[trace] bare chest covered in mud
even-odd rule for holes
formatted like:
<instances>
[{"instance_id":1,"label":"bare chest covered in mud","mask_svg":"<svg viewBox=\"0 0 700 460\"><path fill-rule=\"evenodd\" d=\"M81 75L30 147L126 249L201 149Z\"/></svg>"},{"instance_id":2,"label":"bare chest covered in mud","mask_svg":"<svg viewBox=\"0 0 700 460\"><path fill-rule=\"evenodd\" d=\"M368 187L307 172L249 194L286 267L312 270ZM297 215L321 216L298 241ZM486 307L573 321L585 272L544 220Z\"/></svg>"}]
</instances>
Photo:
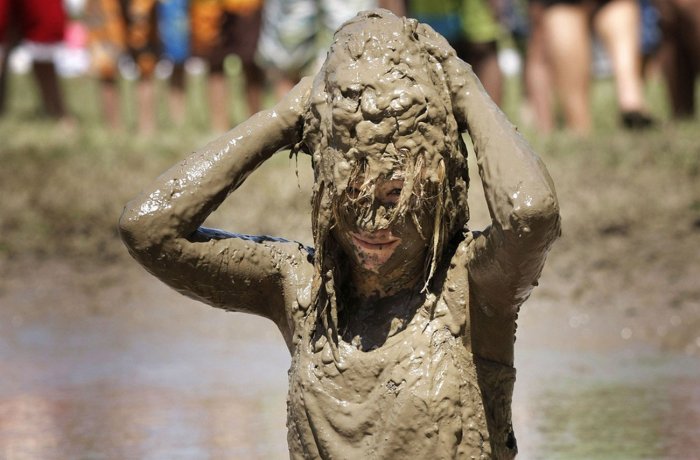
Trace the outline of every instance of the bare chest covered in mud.
<instances>
[{"instance_id":1,"label":"bare chest covered in mud","mask_svg":"<svg viewBox=\"0 0 700 460\"><path fill-rule=\"evenodd\" d=\"M338 343L337 360L333 358L333 353L324 336L316 341L303 340L296 349L290 371L290 388L288 402L288 437L291 458L490 458L489 434L475 367L471 354L463 345L461 336L454 336L439 317L431 319L428 312L421 309L405 329L388 338L383 345L370 351L364 351L342 340Z\"/></svg>"}]
</instances>

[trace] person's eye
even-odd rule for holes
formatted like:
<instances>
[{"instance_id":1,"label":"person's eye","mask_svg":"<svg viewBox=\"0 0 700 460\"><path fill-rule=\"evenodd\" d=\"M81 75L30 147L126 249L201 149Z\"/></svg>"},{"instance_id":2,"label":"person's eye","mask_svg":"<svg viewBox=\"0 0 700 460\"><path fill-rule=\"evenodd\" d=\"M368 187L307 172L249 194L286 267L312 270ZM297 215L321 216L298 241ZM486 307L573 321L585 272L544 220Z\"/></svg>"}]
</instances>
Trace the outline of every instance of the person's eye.
<instances>
[{"instance_id":1,"label":"person's eye","mask_svg":"<svg viewBox=\"0 0 700 460\"><path fill-rule=\"evenodd\" d=\"M352 199L357 199L360 195L360 189L356 187L352 186L348 186L346 189L346 194Z\"/></svg>"}]
</instances>

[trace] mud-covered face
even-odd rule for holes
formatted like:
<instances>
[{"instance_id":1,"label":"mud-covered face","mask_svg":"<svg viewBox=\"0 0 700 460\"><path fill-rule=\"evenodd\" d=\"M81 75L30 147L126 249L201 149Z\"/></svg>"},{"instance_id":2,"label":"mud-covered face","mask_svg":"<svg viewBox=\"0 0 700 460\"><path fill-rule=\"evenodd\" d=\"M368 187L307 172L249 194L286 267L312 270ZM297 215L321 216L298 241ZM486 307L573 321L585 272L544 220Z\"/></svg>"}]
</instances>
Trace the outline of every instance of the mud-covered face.
<instances>
[{"instance_id":1,"label":"mud-covered face","mask_svg":"<svg viewBox=\"0 0 700 460\"><path fill-rule=\"evenodd\" d=\"M399 270L414 271L417 276L423 268L429 250L430 232L430 217L424 208L399 216L394 212L403 192L405 181L400 173L395 173L385 177L380 177L367 184L361 179L351 180L337 206L337 219L332 231L333 236L353 265L375 273L386 274Z\"/></svg>"},{"instance_id":2,"label":"mud-covered face","mask_svg":"<svg viewBox=\"0 0 700 460\"><path fill-rule=\"evenodd\" d=\"M312 200L312 226L316 250L314 291L322 302L325 286L340 274L337 256L344 253L355 268L384 273L398 265L410 261L422 266L425 282L430 281L444 252L446 243L463 230L468 219L466 147L451 109L452 101L447 86L444 39L414 20L395 18L386 21L383 12L370 12L346 23L334 36L334 43L321 70L315 77L303 123L303 138L293 149L311 155L314 168L314 184ZM359 172L371 183L390 178L389 173L399 170L405 172L403 194L389 219L391 204L375 194L382 187L375 187L364 212L347 205L358 203L346 191ZM378 277L389 283L396 283L393 277ZM382 220L392 223L383 226Z\"/></svg>"}]
</instances>

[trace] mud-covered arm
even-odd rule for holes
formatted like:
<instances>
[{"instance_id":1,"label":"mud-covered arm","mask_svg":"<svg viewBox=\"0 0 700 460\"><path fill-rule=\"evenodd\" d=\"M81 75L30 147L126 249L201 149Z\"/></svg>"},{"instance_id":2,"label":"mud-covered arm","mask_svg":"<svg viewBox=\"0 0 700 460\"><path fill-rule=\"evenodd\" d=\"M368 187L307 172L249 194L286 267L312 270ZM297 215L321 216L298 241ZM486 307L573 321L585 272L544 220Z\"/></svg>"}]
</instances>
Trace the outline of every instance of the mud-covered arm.
<instances>
[{"instance_id":1,"label":"mud-covered arm","mask_svg":"<svg viewBox=\"0 0 700 460\"><path fill-rule=\"evenodd\" d=\"M469 277L470 293L471 343L475 354L489 360L512 366L514 361L514 344L518 311L537 283L550 247L560 233L559 207L552 181L543 163L516 129L488 96L469 65L452 56L444 62L448 83L451 90L454 113L461 130L466 130L471 137L492 223L482 232L475 232L465 255Z\"/></svg>"},{"instance_id":2,"label":"mud-covered arm","mask_svg":"<svg viewBox=\"0 0 700 460\"><path fill-rule=\"evenodd\" d=\"M453 99L453 108L460 128L467 130L472 140L492 224L482 233L476 236L469 261L469 270L473 291L486 314L514 316L522 302L528 297L540 274L549 248L560 233L559 207L553 183L544 165L525 140L486 93L469 65L458 59L451 59L445 64Z\"/></svg>"},{"instance_id":3,"label":"mud-covered arm","mask_svg":"<svg viewBox=\"0 0 700 460\"><path fill-rule=\"evenodd\" d=\"M283 288L284 267L305 256L298 244L245 237L202 229L201 224L258 166L279 150L298 141L302 124L301 115L308 96L309 80L304 80L283 100L272 109L257 114L168 170L126 206L120 220L121 235L130 252L146 269L177 290L189 296L218 307L260 314L279 322L284 315Z\"/></svg>"}]
</instances>

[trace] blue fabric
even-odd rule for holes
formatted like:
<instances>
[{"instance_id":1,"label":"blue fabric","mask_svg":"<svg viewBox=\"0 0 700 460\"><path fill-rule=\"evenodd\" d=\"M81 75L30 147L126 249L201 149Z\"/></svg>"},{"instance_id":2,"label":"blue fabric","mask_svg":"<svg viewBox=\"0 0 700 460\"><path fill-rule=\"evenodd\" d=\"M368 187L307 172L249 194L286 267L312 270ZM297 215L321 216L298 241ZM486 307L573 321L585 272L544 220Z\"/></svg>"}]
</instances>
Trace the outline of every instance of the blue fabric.
<instances>
[{"instance_id":1,"label":"blue fabric","mask_svg":"<svg viewBox=\"0 0 700 460\"><path fill-rule=\"evenodd\" d=\"M656 7L653 5L652 0L639 0L641 15L641 46L643 55L650 55L654 53L660 45L662 36L659 24L659 13Z\"/></svg>"},{"instance_id":2,"label":"blue fabric","mask_svg":"<svg viewBox=\"0 0 700 460\"><path fill-rule=\"evenodd\" d=\"M459 14L455 13L453 14L414 14L414 18L421 22L429 25L437 32L444 37L450 42L456 41L460 37L461 31L461 23Z\"/></svg>"},{"instance_id":3,"label":"blue fabric","mask_svg":"<svg viewBox=\"0 0 700 460\"><path fill-rule=\"evenodd\" d=\"M189 10L189 0L158 0L156 15L157 13L158 29L159 35L163 49L164 56L176 63L182 63L189 57L190 53L189 45L190 37Z\"/></svg>"}]
</instances>

